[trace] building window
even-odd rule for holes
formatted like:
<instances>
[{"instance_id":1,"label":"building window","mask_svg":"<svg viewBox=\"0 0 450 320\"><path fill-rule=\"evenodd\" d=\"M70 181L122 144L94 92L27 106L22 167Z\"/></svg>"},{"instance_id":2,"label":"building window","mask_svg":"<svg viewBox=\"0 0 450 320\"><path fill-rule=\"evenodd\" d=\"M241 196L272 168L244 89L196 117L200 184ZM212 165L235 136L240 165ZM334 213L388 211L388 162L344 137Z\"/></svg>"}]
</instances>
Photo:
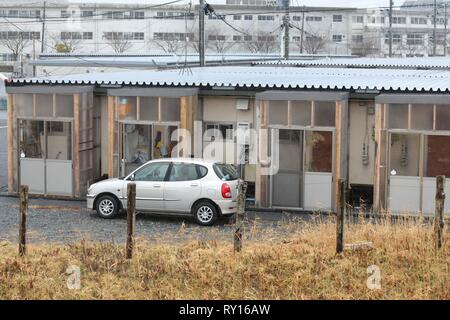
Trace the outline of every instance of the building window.
<instances>
[{"instance_id":1,"label":"building window","mask_svg":"<svg viewBox=\"0 0 450 320\"><path fill-rule=\"evenodd\" d=\"M233 20L241 20L242 19L242 15L233 15Z\"/></svg>"},{"instance_id":2,"label":"building window","mask_svg":"<svg viewBox=\"0 0 450 320\"><path fill-rule=\"evenodd\" d=\"M392 16L392 23L395 24L406 24L406 17L398 17L394 16L393 18Z\"/></svg>"},{"instance_id":3,"label":"building window","mask_svg":"<svg viewBox=\"0 0 450 320\"><path fill-rule=\"evenodd\" d=\"M223 35L218 35L210 34L212 35L208 35L208 40L211 41L225 41L226 39L227 38Z\"/></svg>"},{"instance_id":4,"label":"building window","mask_svg":"<svg viewBox=\"0 0 450 320\"><path fill-rule=\"evenodd\" d=\"M362 43L363 41L363 35L353 35L352 38L352 42L357 43Z\"/></svg>"},{"instance_id":5,"label":"building window","mask_svg":"<svg viewBox=\"0 0 450 320\"><path fill-rule=\"evenodd\" d=\"M134 13L134 19L144 19L145 17L145 12L143 11L137 11L135 12Z\"/></svg>"},{"instance_id":6,"label":"building window","mask_svg":"<svg viewBox=\"0 0 450 320\"><path fill-rule=\"evenodd\" d=\"M364 16L353 16L352 19L354 23L364 23Z\"/></svg>"},{"instance_id":7,"label":"building window","mask_svg":"<svg viewBox=\"0 0 450 320\"><path fill-rule=\"evenodd\" d=\"M234 35L233 37L233 41L241 41L242 39L242 37L238 35Z\"/></svg>"},{"instance_id":8,"label":"building window","mask_svg":"<svg viewBox=\"0 0 450 320\"><path fill-rule=\"evenodd\" d=\"M251 21L249 20L253 20L253 16L251 15L244 15L244 20Z\"/></svg>"},{"instance_id":9,"label":"building window","mask_svg":"<svg viewBox=\"0 0 450 320\"><path fill-rule=\"evenodd\" d=\"M292 17L293 21L301 21L301 16L294 16Z\"/></svg>"},{"instance_id":10,"label":"building window","mask_svg":"<svg viewBox=\"0 0 450 320\"><path fill-rule=\"evenodd\" d=\"M92 18L94 13L92 10L83 10L81 14L82 17L85 18Z\"/></svg>"},{"instance_id":11,"label":"building window","mask_svg":"<svg viewBox=\"0 0 450 320\"><path fill-rule=\"evenodd\" d=\"M322 21L322 17L318 16L307 16L306 19L306 21L311 22L318 22Z\"/></svg>"},{"instance_id":12,"label":"building window","mask_svg":"<svg viewBox=\"0 0 450 320\"><path fill-rule=\"evenodd\" d=\"M410 33L408 34L407 35L407 44L410 45L424 45L423 34L419 33Z\"/></svg>"},{"instance_id":13,"label":"building window","mask_svg":"<svg viewBox=\"0 0 450 320\"><path fill-rule=\"evenodd\" d=\"M252 36L250 35L245 35L244 37L244 41L252 41Z\"/></svg>"},{"instance_id":14,"label":"building window","mask_svg":"<svg viewBox=\"0 0 450 320\"><path fill-rule=\"evenodd\" d=\"M122 39L127 40L144 40L144 33L142 32L104 32L103 35L103 39L110 40Z\"/></svg>"},{"instance_id":15,"label":"building window","mask_svg":"<svg viewBox=\"0 0 450 320\"><path fill-rule=\"evenodd\" d=\"M9 10L8 13L8 17L13 18L17 18L19 14L19 11L17 10Z\"/></svg>"},{"instance_id":16,"label":"building window","mask_svg":"<svg viewBox=\"0 0 450 320\"><path fill-rule=\"evenodd\" d=\"M261 21L272 21L274 20L274 16L270 15L258 15L258 20Z\"/></svg>"},{"instance_id":17,"label":"building window","mask_svg":"<svg viewBox=\"0 0 450 320\"><path fill-rule=\"evenodd\" d=\"M402 39L402 38L401 34L395 33L393 33L392 36L392 43L395 44L400 44ZM385 35L385 44L389 44L389 33L388 33L386 34Z\"/></svg>"},{"instance_id":18,"label":"building window","mask_svg":"<svg viewBox=\"0 0 450 320\"><path fill-rule=\"evenodd\" d=\"M343 16L341 15L333 15L333 22L342 22L343 20Z\"/></svg>"},{"instance_id":19,"label":"building window","mask_svg":"<svg viewBox=\"0 0 450 320\"><path fill-rule=\"evenodd\" d=\"M343 35L341 34L333 34L332 37L332 41L335 42L342 42L343 40Z\"/></svg>"},{"instance_id":20,"label":"building window","mask_svg":"<svg viewBox=\"0 0 450 320\"><path fill-rule=\"evenodd\" d=\"M153 38L154 36L154 40L166 40L171 41L175 40L184 41L187 37L192 38L193 38L193 34L181 33L163 33L159 32L161 33L154 33Z\"/></svg>"},{"instance_id":21,"label":"building window","mask_svg":"<svg viewBox=\"0 0 450 320\"><path fill-rule=\"evenodd\" d=\"M418 17L411 17L411 24L422 25L426 25L428 20L426 19L428 18Z\"/></svg>"}]
</instances>

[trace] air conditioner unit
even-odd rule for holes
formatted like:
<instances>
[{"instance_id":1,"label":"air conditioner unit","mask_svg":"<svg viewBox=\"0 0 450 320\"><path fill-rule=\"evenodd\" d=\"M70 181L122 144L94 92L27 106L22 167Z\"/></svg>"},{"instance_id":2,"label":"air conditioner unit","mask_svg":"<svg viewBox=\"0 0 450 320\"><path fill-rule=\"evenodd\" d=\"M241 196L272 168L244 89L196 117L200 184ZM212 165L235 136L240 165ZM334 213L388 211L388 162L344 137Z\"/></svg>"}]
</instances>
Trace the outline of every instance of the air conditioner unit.
<instances>
[{"instance_id":1,"label":"air conditioner unit","mask_svg":"<svg viewBox=\"0 0 450 320\"><path fill-rule=\"evenodd\" d=\"M236 109L239 110L248 110L249 108L249 99L237 99L236 102Z\"/></svg>"}]
</instances>

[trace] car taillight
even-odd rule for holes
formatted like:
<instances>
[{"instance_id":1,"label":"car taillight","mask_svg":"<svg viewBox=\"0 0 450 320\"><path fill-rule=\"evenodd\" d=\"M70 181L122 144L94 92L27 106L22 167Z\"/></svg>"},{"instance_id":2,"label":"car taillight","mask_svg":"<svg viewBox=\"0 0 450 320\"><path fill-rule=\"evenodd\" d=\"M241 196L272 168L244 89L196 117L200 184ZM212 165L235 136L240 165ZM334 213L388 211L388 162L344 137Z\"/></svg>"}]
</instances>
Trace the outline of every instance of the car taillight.
<instances>
[{"instance_id":1,"label":"car taillight","mask_svg":"<svg viewBox=\"0 0 450 320\"><path fill-rule=\"evenodd\" d=\"M232 196L231 189L229 185L230 184L224 183L223 182L221 189L222 197L225 198L231 198Z\"/></svg>"}]
</instances>

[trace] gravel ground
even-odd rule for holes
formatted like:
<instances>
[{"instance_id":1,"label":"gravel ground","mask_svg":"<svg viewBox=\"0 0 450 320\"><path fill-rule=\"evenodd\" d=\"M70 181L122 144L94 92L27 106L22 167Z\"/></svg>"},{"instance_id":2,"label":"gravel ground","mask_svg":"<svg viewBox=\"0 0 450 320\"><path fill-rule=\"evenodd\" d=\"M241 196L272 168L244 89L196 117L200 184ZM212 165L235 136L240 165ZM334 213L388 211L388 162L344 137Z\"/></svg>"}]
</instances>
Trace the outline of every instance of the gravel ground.
<instances>
[{"instance_id":1,"label":"gravel ground","mask_svg":"<svg viewBox=\"0 0 450 320\"><path fill-rule=\"evenodd\" d=\"M126 220L125 215L111 221L100 218L92 211L85 208L85 203L80 201L68 201L37 199L30 199L27 221L27 238L29 243L69 243L83 239L97 241L113 241L121 243L125 242L126 226ZM202 227L197 225L191 220L184 218L165 217L147 214L138 214L136 221L136 236L152 242L176 243L187 240L223 240L232 243L234 227L227 219L220 219L214 227ZM310 215L294 215L290 216L277 213L248 213L249 218L244 235L248 240L271 239L281 242L290 229L285 226L293 220L300 220L304 221L312 219ZM18 199L13 197L0 197L0 241L17 242L18 228ZM298 228L298 224L290 224L291 228Z\"/></svg>"}]
</instances>

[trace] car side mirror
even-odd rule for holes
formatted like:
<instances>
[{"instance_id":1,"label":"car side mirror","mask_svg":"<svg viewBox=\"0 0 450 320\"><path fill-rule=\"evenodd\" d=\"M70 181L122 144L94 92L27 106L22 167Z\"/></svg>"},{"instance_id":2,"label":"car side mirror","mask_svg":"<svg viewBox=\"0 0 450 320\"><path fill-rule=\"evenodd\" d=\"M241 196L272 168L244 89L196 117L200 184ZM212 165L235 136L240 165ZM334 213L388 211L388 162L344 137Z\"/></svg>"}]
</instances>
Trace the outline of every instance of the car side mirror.
<instances>
[{"instance_id":1,"label":"car side mirror","mask_svg":"<svg viewBox=\"0 0 450 320\"><path fill-rule=\"evenodd\" d=\"M135 179L135 175L133 174L129 176L129 180L132 181L136 180Z\"/></svg>"}]
</instances>

